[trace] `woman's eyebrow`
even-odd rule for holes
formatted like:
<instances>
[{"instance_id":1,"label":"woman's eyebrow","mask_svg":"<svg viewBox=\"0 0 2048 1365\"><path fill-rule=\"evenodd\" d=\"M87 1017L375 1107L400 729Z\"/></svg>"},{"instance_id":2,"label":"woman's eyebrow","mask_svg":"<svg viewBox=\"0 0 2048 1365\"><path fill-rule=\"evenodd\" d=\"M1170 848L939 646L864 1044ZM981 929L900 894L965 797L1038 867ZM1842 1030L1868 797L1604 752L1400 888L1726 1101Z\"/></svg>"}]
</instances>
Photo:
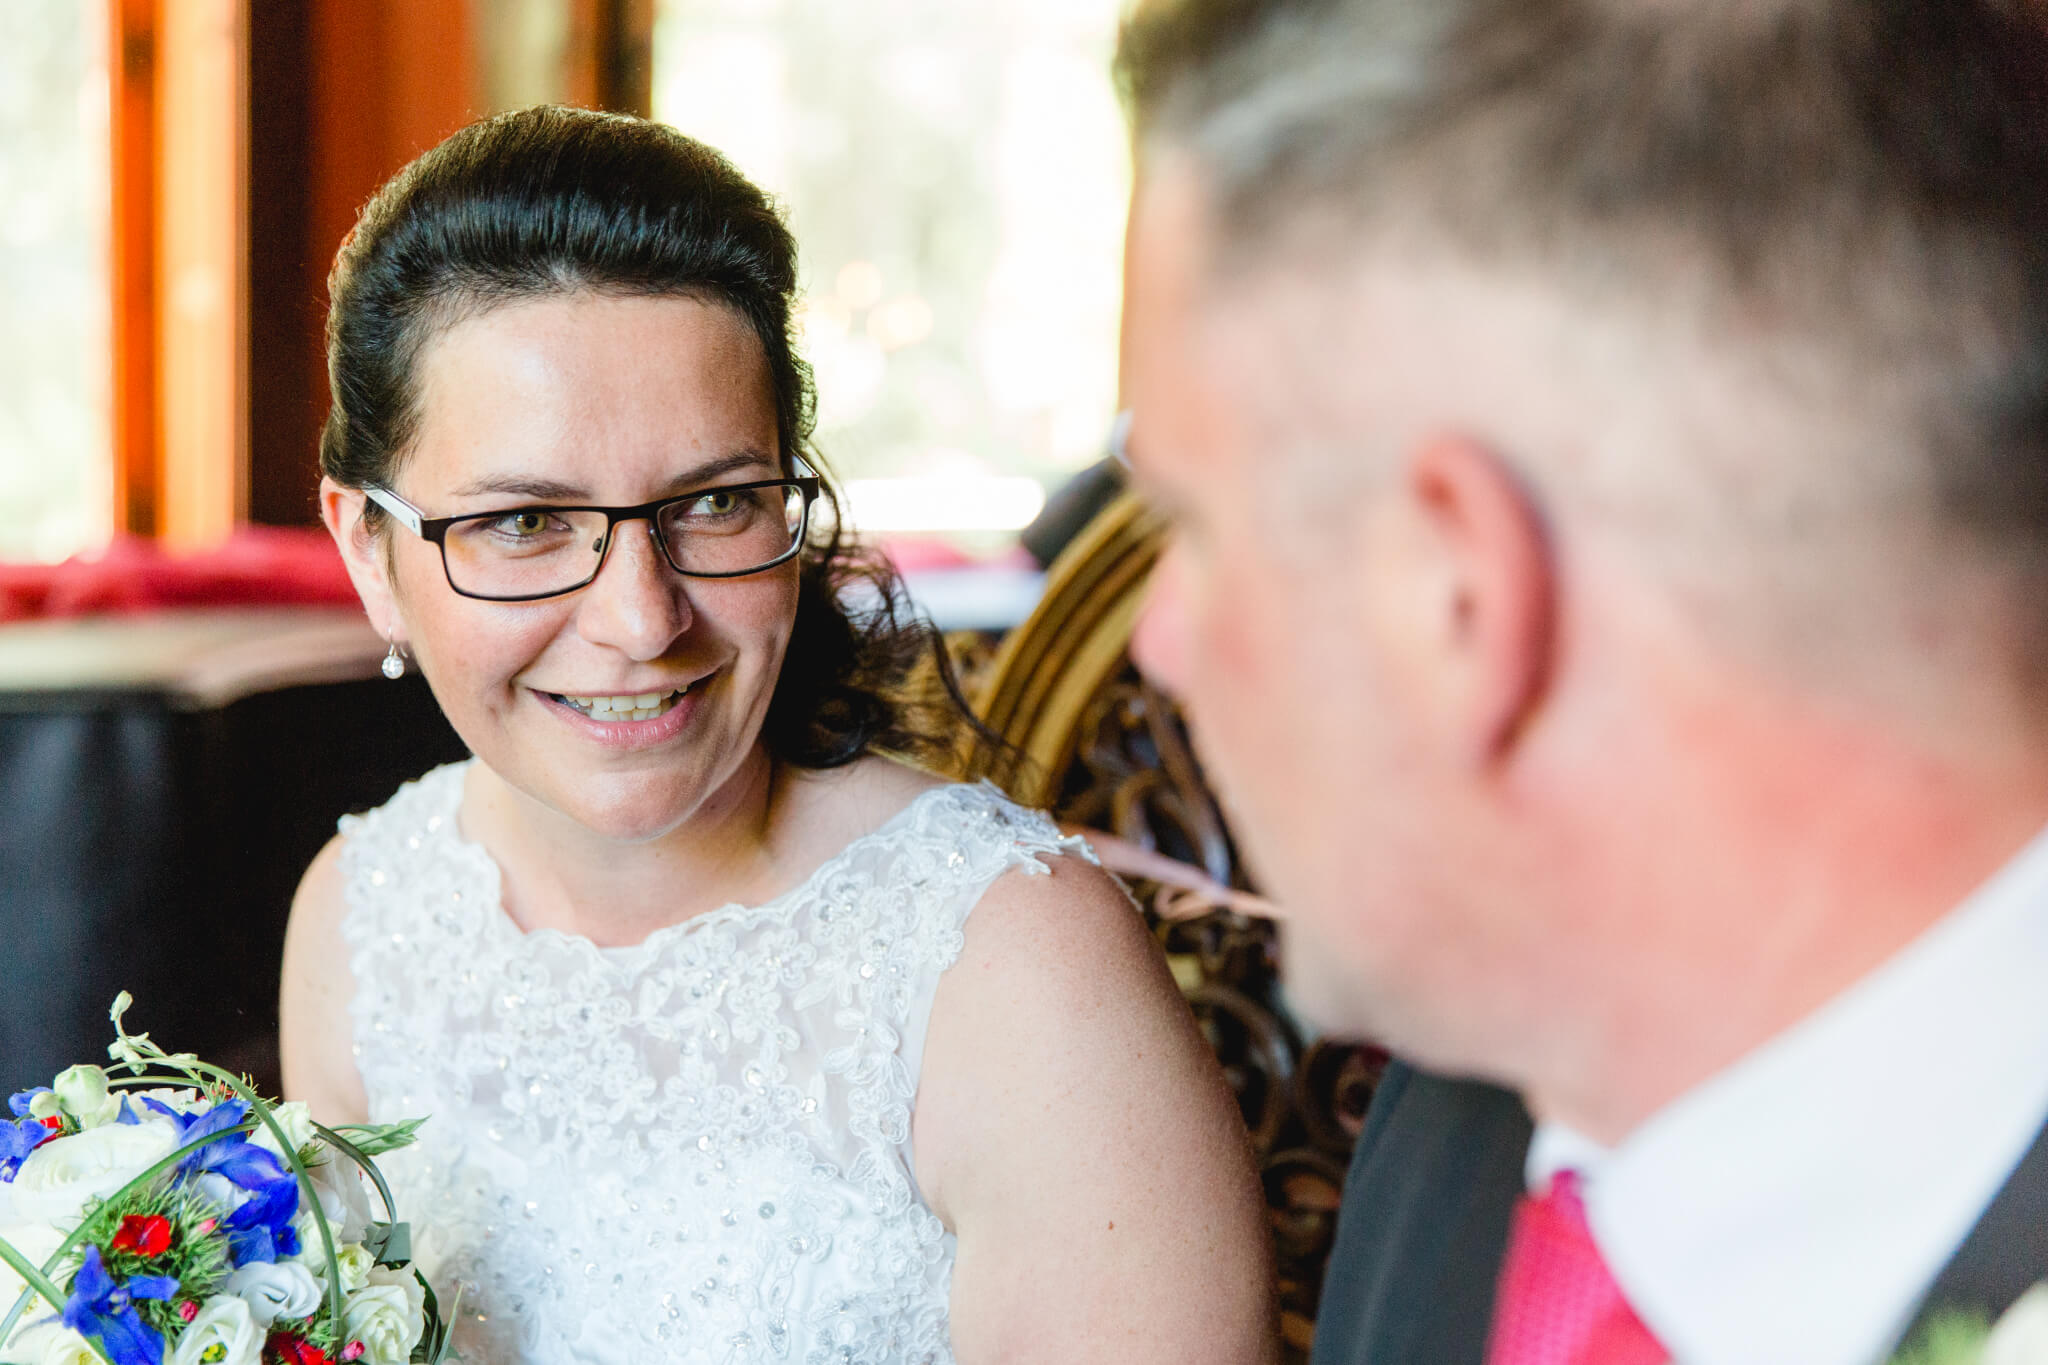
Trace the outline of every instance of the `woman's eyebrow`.
<instances>
[{"instance_id":1,"label":"woman's eyebrow","mask_svg":"<svg viewBox=\"0 0 2048 1365\"><path fill-rule=\"evenodd\" d=\"M588 489L582 485L526 475L483 475L453 490L452 497L465 498L487 495L502 495L557 502L573 502L589 498ZM671 479L666 487L669 492L687 491L723 474L745 469L775 472L777 467L772 458L758 451L743 450L713 459Z\"/></svg>"},{"instance_id":2,"label":"woman's eyebrow","mask_svg":"<svg viewBox=\"0 0 2048 1365\"><path fill-rule=\"evenodd\" d=\"M577 485L537 477L517 475L485 475L454 489L452 496L462 498L493 494L500 494L547 500L574 500L587 496L585 489Z\"/></svg>"},{"instance_id":3,"label":"woman's eyebrow","mask_svg":"<svg viewBox=\"0 0 2048 1365\"><path fill-rule=\"evenodd\" d=\"M707 462L670 481L668 487L671 492L686 491L727 473L750 469L779 473L779 468L772 458L756 450L748 449L734 452Z\"/></svg>"}]
</instances>

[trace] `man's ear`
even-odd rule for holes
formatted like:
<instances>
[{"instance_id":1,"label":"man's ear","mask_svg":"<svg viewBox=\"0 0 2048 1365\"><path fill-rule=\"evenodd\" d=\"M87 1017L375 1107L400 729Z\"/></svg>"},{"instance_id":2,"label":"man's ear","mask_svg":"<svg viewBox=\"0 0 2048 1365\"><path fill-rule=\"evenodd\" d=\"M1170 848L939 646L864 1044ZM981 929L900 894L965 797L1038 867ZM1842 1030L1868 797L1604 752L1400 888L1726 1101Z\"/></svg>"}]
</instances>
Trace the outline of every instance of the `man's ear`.
<instances>
[{"instance_id":1,"label":"man's ear","mask_svg":"<svg viewBox=\"0 0 2048 1365\"><path fill-rule=\"evenodd\" d=\"M1558 578L1547 526L1531 490L1504 459L1483 443L1460 437L1438 435L1417 447L1407 472L1407 492L1440 565L1439 598L1433 605L1452 689L1445 699L1453 709L1450 719L1460 736L1469 737L1474 760L1491 764L1509 755L1546 696L1556 641Z\"/></svg>"},{"instance_id":2,"label":"man's ear","mask_svg":"<svg viewBox=\"0 0 2048 1365\"><path fill-rule=\"evenodd\" d=\"M343 486L323 476L319 496L322 519L340 551L343 561L374 629L393 644L404 644L402 623L390 581L385 550L364 521L367 499L361 490Z\"/></svg>"}]
</instances>

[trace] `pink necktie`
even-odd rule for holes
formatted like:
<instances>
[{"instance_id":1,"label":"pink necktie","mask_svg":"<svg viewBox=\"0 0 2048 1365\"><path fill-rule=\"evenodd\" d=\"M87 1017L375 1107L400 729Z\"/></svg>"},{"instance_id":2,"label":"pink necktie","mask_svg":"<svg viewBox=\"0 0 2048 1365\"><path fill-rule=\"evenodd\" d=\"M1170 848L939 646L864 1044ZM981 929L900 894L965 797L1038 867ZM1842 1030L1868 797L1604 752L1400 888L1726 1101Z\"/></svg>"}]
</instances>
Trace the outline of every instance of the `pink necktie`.
<instances>
[{"instance_id":1,"label":"pink necktie","mask_svg":"<svg viewBox=\"0 0 2048 1365\"><path fill-rule=\"evenodd\" d=\"M1589 1231L1576 1172L1560 1172L1542 1198L1524 1196L1517 1205L1498 1290L1487 1365L1663 1365L1670 1359L1626 1301L1602 1259Z\"/></svg>"}]
</instances>

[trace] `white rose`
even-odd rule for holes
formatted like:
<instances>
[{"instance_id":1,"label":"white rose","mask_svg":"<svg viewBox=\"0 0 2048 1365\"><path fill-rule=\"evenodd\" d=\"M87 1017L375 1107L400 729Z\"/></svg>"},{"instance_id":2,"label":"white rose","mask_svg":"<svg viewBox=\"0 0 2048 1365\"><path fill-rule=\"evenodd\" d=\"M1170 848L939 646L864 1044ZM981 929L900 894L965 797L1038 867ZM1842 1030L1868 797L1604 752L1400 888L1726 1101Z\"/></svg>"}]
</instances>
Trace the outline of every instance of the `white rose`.
<instances>
[{"instance_id":1,"label":"white rose","mask_svg":"<svg viewBox=\"0 0 2048 1365\"><path fill-rule=\"evenodd\" d=\"M107 1075L103 1069L88 1065L76 1065L59 1074L54 1081L53 1090L63 1111L76 1121L81 1128L91 1129L113 1122L120 1113L120 1098L110 1092Z\"/></svg>"},{"instance_id":2,"label":"white rose","mask_svg":"<svg viewBox=\"0 0 2048 1365\"><path fill-rule=\"evenodd\" d=\"M87 1200L110 1197L153 1164L175 1151L179 1145L177 1128L167 1119L131 1125L114 1123L43 1143L24 1160L11 1184L0 1185L0 1225L28 1222L70 1223L78 1219Z\"/></svg>"},{"instance_id":3,"label":"white rose","mask_svg":"<svg viewBox=\"0 0 2048 1365\"><path fill-rule=\"evenodd\" d=\"M337 1236L344 1241L359 1241L373 1219L368 1184L354 1161L340 1154L330 1153L325 1160L309 1168L308 1174L318 1196L324 1214L338 1230Z\"/></svg>"},{"instance_id":4,"label":"white rose","mask_svg":"<svg viewBox=\"0 0 2048 1365\"><path fill-rule=\"evenodd\" d=\"M41 1267L61 1244L64 1234L45 1222L0 1227L0 1238L31 1262ZM0 1318L4 1318L27 1285L5 1261L0 1261ZM36 1298L23 1316L26 1321L58 1312L63 1305L49 1305ZM22 1332L18 1329L13 1339L19 1342Z\"/></svg>"},{"instance_id":5,"label":"white rose","mask_svg":"<svg viewBox=\"0 0 2048 1365\"><path fill-rule=\"evenodd\" d=\"M207 1299L193 1320L185 1327L169 1357L169 1365L258 1365L265 1334L245 1300L232 1294L223 1294Z\"/></svg>"},{"instance_id":6,"label":"white rose","mask_svg":"<svg viewBox=\"0 0 2048 1365\"><path fill-rule=\"evenodd\" d=\"M359 1365L405 1365L424 1332L424 1295L412 1271L375 1267L369 1273L369 1283L347 1299L344 1314L344 1343L361 1342L365 1349Z\"/></svg>"},{"instance_id":7,"label":"white rose","mask_svg":"<svg viewBox=\"0 0 2048 1365\"><path fill-rule=\"evenodd\" d=\"M302 1102L292 1101L273 1106L272 1115L291 1143L291 1150L295 1153L304 1148L314 1135L313 1120L307 1105ZM268 1150L282 1159L286 1155L268 1126L259 1121L248 1139L253 1143Z\"/></svg>"},{"instance_id":8,"label":"white rose","mask_svg":"<svg viewBox=\"0 0 2048 1365\"><path fill-rule=\"evenodd\" d=\"M15 1332L4 1349L4 1359L12 1365L101 1365L101 1358L84 1338L71 1329L45 1318Z\"/></svg>"},{"instance_id":9,"label":"white rose","mask_svg":"<svg viewBox=\"0 0 2048 1365\"><path fill-rule=\"evenodd\" d=\"M353 1294L364 1287L375 1264L374 1256L361 1243L343 1243L337 1238L336 1263L340 1271L341 1286L345 1294ZM324 1284L327 1268L324 1255L316 1246L307 1254L306 1263L317 1279Z\"/></svg>"},{"instance_id":10,"label":"white rose","mask_svg":"<svg viewBox=\"0 0 2048 1365\"><path fill-rule=\"evenodd\" d=\"M317 1277L324 1271L325 1252L320 1233L320 1225L325 1219L316 1208L309 1206L302 1196L299 1209L291 1223L299 1243L299 1252L291 1259L304 1261ZM336 1234L335 1239L338 1249L342 1239ZM330 1233L335 1231L329 1223Z\"/></svg>"},{"instance_id":11,"label":"white rose","mask_svg":"<svg viewBox=\"0 0 2048 1365\"><path fill-rule=\"evenodd\" d=\"M1998 1321L1985 1343L1980 1365L2048 1365L2048 1284L2041 1284L2027 1291Z\"/></svg>"},{"instance_id":12,"label":"white rose","mask_svg":"<svg viewBox=\"0 0 2048 1365\"><path fill-rule=\"evenodd\" d=\"M222 1285L222 1292L238 1297L248 1304L251 1314L259 1326L267 1328L277 1321L295 1322L309 1317L321 1303L321 1287L306 1266L295 1260L273 1263L252 1262L234 1271Z\"/></svg>"}]
</instances>

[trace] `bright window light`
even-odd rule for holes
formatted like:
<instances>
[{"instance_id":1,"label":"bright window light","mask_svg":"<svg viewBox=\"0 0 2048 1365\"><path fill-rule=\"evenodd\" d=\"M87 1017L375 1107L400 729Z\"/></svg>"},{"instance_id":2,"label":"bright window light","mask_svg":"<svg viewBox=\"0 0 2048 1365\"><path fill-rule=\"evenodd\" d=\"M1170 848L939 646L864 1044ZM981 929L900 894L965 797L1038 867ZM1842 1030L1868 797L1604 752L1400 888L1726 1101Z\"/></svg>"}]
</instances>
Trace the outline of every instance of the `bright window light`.
<instances>
[{"instance_id":1,"label":"bright window light","mask_svg":"<svg viewBox=\"0 0 2048 1365\"><path fill-rule=\"evenodd\" d=\"M1036 480L1023 476L939 477L851 479L844 484L850 523L861 533L1015 532L1030 524L1046 503L1043 487Z\"/></svg>"},{"instance_id":2,"label":"bright window light","mask_svg":"<svg viewBox=\"0 0 2048 1365\"><path fill-rule=\"evenodd\" d=\"M0 4L0 319L0 509L0 560L56 560L102 544L111 532L112 468L109 442L106 194L108 91L103 32L105 4Z\"/></svg>"},{"instance_id":3,"label":"bright window light","mask_svg":"<svg viewBox=\"0 0 2048 1365\"><path fill-rule=\"evenodd\" d=\"M817 450L854 489L854 515L863 531L1015 531L1042 502L1042 491L1100 458L1115 402L1122 232L1129 185L1128 138L1108 72L1120 0L896 0L661 0L656 11L653 113L721 149L785 206L800 246L805 297L798 327L818 388Z\"/></svg>"}]
</instances>

